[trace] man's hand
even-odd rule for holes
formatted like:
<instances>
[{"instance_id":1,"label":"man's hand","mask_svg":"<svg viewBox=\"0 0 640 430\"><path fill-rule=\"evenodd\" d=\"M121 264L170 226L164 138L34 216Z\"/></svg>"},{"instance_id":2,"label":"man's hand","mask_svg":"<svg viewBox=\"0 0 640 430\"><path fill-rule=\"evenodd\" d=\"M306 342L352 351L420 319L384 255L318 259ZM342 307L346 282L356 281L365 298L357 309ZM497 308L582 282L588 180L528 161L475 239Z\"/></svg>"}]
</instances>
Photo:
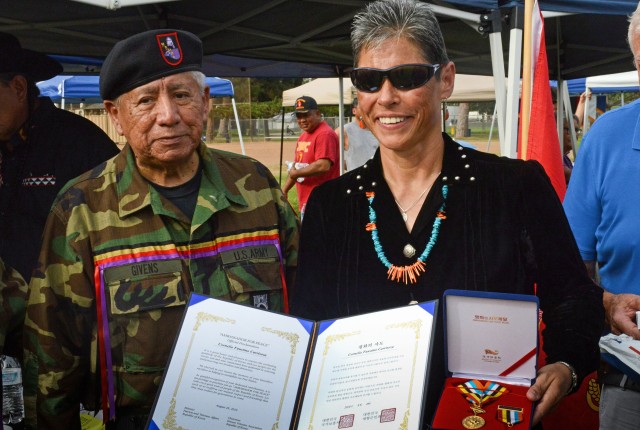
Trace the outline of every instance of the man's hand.
<instances>
[{"instance_id":1,"label":"man's hand","mask_svg":"<svg viewBox=\"0 0 640 430\"><path fill-rule=\"evenodd\" d=\"M640 296L632 294L613 294L605 291L603 297L603 302L605 310L605 315L606 321L610 326L611 330L615 335L626 334L640 341L640 331L635 320L636 312L640 310Z\"/></svg>"},{"instance_id":2,"label":"man's hand","mask_svg":"<svg viewBox=\"0 0 640 430\"><path fill-rule=\"evenodd\" d=\"M533 425L538 424L544 416L553 411L562 398L564 398L572 383L571 371L564 364L558 363L554 363L542 367L538 372L536 383L527 391L527 398L531 401L537 403L533 417Z\"/></svg>"}]
</instances>

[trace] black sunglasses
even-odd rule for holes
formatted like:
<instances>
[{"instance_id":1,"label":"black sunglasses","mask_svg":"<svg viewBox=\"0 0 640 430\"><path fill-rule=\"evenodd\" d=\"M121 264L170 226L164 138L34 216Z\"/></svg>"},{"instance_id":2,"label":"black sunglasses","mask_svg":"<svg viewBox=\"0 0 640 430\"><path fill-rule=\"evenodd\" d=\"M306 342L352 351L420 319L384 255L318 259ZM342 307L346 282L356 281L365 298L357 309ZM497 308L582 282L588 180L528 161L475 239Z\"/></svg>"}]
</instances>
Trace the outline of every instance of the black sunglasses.
<instances>
[{"instance_id":1,"label":"black sunglasses","mask_svg":"<svg viewBox=\"0 0 640 430\"><path fill-rule=\"evenodd\" d=\"M436 74L440 67L440 64L403 64L384 70L372 68L355 68L349 73L353 84L359 91L370 93L376 92L381 89L384 79L387 78L395 88L402 90L410 90L424 85Z\"/></svg>"}]
</instances>

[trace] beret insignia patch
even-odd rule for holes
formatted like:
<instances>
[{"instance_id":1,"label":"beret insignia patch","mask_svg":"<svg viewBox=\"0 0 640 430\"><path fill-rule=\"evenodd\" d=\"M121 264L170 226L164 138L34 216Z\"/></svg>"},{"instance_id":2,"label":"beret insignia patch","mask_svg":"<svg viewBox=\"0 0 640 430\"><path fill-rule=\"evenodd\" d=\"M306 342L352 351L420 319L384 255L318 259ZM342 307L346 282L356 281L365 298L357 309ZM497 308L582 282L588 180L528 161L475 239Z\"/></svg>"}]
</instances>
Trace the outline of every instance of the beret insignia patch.
<instances>
[{"instance_id":1,"label":"beret insignia patch","mask_svg":"<svg viewBox=\"0 0 640 430\"><path fill-rule=\"evenodd\" d=\"M176 32L169 33L156 35L156 37L161 54L165 62L172 66L176 66L180 64L183 58L178 36Z\"/></svg>"}]
</instances>

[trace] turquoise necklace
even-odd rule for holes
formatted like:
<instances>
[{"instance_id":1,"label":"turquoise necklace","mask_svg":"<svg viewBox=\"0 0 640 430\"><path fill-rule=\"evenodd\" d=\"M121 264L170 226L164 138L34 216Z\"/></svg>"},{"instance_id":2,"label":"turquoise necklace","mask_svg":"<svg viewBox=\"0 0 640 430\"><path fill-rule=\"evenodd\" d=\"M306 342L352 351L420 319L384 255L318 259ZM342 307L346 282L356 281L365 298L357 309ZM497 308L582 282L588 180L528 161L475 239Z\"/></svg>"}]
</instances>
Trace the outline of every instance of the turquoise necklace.
<instances>
[{"instance_id":1,"label":"turquoise necklace","mask_svg":"<svg viewBox=\"0 0 640 430\"><path fill-rule=\"evenodd\" d=\"M379 239L376 222L377 216L372 204L375 197L375 192L367 192L366 197L368 201L369 209L369 222L366 226L366 231L370 231L374 248L381 263L388 269L387 274L389 279L393 281L402 282L406 284L417 282L417 278L425 271L425 262L431 252L437 241L441 224L444 219L446 219L445 206L448 193L448 186L443 184L442 189L443 202L436 215L434 221L430 238L424 250L414 263L410 265L401 266L397 266L389 262L385 254Z\"/></svg>"}]
</instances>

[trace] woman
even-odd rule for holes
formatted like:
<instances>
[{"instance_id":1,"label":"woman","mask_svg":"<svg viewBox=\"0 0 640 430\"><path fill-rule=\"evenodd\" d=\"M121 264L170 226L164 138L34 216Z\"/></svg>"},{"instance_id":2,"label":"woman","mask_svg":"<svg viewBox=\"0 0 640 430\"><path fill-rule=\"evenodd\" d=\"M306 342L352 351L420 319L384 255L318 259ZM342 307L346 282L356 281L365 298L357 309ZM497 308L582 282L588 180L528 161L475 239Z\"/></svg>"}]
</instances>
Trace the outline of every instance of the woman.
<instances>
[{"instance_id":1,"label":"woman","mask_svg":"<svg viewBox=\"0 0 640 430\"><path fill-rule=\"evenodd\" d=\"M364 122L381 144L373 159L359 168L316 189L309 200L302 230L296 293L293 298L292 313L314 319L335 318L441 298L444 291L450 288L532 294L536 285L545 324L544 346L548 359L526 396L537 404L533 420L536 424L599 363L597 345L603 322L602 293L588 277L562 209L548 178L539 163L502 158L461 147L441 132L440 102L452 94L456 67L448 59L437 20L426 4L409 0L391 0L371 3L353 19L352 38L355 66L351 79L356 87ZM425 425L431 421L445 376L442 320L438 321L427 398Z\"/></svg>"}]
</instances>

